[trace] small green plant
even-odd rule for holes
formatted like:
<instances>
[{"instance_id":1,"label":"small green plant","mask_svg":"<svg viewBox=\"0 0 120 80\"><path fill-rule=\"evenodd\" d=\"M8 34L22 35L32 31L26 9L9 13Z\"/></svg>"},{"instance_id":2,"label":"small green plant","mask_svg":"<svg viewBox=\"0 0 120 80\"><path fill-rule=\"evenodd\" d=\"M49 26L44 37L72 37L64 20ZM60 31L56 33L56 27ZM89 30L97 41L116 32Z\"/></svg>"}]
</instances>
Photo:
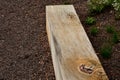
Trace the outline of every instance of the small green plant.
<instances>
[{"instance_id":1,"label":"small green plant","mask_svg":"<svg viewBox=\"0 0 120 80\"><path fill-rule=\"evenodd\" d=\"M100 51L101 49L101 56L104 58L110 58L112 53L112 45L108 43L104 43L101 48Z\"/></svg>"},{"instance_id":2,"label":"small green plant","mask_svg":"<svg viewBox=\"0 0 120 80\"><path fill-rule=\"evenodd\" d=\"M116 20L120 20L120 12L116 12L115 17Z\"/></svg>"},{"instance_id":3,"label":"small green plant","mask_svg":"<svg viewBox=\"0 0 120 80\"><path fill-rule=\"evenodd\" d=\"M91 17L87 17L86 21L84 22L89 25L93 25L96 21L95 18Z\"/></svg>"},{"instance_id":4,"label":"small green plant","mask_svg":"<svg viewBox=\"0 0 120 80\"><path fill-rule=\"evenodd\" d=\"M113 0L88 0L88 7L90 12L95 12L100 13L106 6L110 6Z\"/></svg>"},{"instance_id":5,"label":"small green plant","mask_svg":"<svg viewBox=\"0 0 120 80\"><path fill-rule=\"evenodd\" d=\"M116 12L115 19L120 19L120 0L114 0L112 4L112 5L114 8Z\"/></svg>"},{"instance_id":6,"label":"small green plant","mask_svg":"<svg viewBox=\"0 0 120 80\"><path fill-rule=\"evenodd\" d=\"M98 13L103 12L101 11L105 8L104 7L103 5L96 6L98 5L94 6L96 5L92 5L90 9L89 8L90 12L91 13L95 12Z\"/></svg>"},{"instance_id":7,"label":"small green plant","mask_svg":"<svg viewBox=\"0 0 120 80\"><path fill-rule=\"evenodd\" d=\"M117 33L118 32L114 32L113 37L112 35L112 39L113 43L119 43L119 37Z\"/></svg>"},{"instance_id":8,"label":"small green plant","mask_svg":"<svg viewBox=\"0 0 120 80\"><path fill-rule=\"evenodd\" d=\"M109 25L106 26L106 31L109 33L114 33L115 31L114 27Z\"/></svg>"},{"instance_id":9,"label":"small green plant","mask_svg":"<svg viewBox=\"0 0 120 80\"><path fill-rule=\"evenodd\" d=\"M96 36L97 35L99 30L98 31L97 27L93 27L90 29L90 33L92 36Z\"/></svg>"},{"instance_id":10,"label":"small green plant","mask_svg":"<svg viewBox=\"0 0 120 80\"><path fill-rule=\"evenodd\" d=\"M88 0L88 6L90 13L96 12L99 13L103 11L101 10L103 10L107 7L113 7L116 12L115 19L120 19L120 0Z\"/></svg>"}]
</instances>

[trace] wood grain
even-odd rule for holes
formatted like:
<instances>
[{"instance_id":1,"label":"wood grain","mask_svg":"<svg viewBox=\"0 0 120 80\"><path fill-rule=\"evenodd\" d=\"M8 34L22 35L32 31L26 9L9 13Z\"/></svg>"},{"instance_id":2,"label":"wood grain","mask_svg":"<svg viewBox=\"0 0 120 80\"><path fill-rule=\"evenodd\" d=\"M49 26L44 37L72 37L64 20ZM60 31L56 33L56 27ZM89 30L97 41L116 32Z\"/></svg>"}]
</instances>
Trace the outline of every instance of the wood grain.
<instances>
[{"instance_id":1,"label":"wood grain","mask_svg":"<svg viewBox=\"0 0 120 80\"><path fill-rule=\"evenodd\" d=\"M94 50L90 42L82 25L79 19L73 6L71 5L56 5L52 6L46 6L46 26L49 42L51 50L53 63L55 72L56 80L108 80L108 78L97 56L96 55Z\"/></svg>"}]
</instances>

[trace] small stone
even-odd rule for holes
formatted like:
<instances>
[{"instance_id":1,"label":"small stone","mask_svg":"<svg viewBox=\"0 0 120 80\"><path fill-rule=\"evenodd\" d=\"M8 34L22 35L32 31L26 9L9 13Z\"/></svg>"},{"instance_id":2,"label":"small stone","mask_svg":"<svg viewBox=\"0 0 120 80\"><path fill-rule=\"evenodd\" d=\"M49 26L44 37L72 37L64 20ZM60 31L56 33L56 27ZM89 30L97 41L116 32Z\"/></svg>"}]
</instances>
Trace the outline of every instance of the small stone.
<instances>
[{"instance_id":1,"label":"small stone","mask_svg":"<svg viewBox=\"0 0 120 80\"><path fill-rule=\"evenodd\" d=\"M101 53L96 53L97 55Z\"/></svg>"},{"instance_id":2,"label":"small stone","mask_svg":"<svg viewBox=\"0 0 120 80\"><path fill-rule=\"evenodd\" d=\"M110 12L111 13L113 13L112 9Z\"/></svg>"},{"instance_id":3,"label":"small stone","mask_svg":"<svg viewBox=\"0 0 120 80\"><path fill-rule=\"evenodd\" d=\"M42 27L42 24L40 24L40 27Z\"/></svg>"},{"instance_id":4,"label":"small stone","mask_svg":"<svg viewBox=\"0 0 120 80\"><path fill-rule=\"evenodd\" d=\"M0 15L3 17L4 17L4 15Z\"/></svg>"}]
</instances>

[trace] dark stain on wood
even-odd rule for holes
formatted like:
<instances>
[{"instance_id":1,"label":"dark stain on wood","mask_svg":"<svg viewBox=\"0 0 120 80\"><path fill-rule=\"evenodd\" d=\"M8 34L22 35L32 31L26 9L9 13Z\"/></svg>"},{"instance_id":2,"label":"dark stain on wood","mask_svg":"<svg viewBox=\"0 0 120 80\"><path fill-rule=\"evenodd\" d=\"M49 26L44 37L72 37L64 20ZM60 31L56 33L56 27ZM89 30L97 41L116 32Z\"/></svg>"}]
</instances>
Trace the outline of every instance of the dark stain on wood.
<instances>
[{"instance_id":1,"label":"dark stain on wood","mask_svg":"<svg viewBox=\"0 0 120 80\"><path fill-rule=\"evenodd\" d=\"M53 35L52 35L54 43L56 53L60 61L61 61L62 57L61 49L57 40L55 36Z\"/></svg>"},{"instance_id":2,"label":"dark stain on wood","mask_svg":"<svg viewBox=\"0 0 120 80\"><path fill-rule=\"evenodd\" d=\"M67 14L68 18L73 20L76 19L76 15L75 17L74 13L69 13Z\"/></svg>"}]
</instances>

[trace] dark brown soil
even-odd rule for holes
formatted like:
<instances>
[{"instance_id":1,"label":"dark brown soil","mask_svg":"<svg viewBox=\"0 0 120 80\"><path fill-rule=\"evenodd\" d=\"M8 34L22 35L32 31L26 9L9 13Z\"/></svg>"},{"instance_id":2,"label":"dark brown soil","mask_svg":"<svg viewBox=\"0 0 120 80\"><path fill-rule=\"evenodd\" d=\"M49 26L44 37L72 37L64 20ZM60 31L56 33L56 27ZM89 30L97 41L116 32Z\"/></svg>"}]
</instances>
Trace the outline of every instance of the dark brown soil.
<instances>
[{"instance_id":1,"label":"dark brown soil","mask_svg":"<svg viewBox=\"0 0 120 80\"><path fill-rule=\"evenodd\" d=\"M45 6L47 5L58 4L62 4L67 3L63 0L0 0L0 80L55 80L55 77L52 62L50 50L47 38L46 30L45 13ZM74 5L74 6L81 21L91 41L96 52L100 54L100 47L104 42L107 36L107 35L104 30L104 25L108 24L115 25L116 29L120 32L120 20L115 20L114 14L114 10L110 9L107 9L100 14L93 16L97 19L97 23L93 26L95 26L99 27L100 31L96 38L94 37L89 34L90 32L90 26L86 25L85 23L85 19L86 19L88 15L87 4L87 0L69 0L69 3ZM120 43L119 43L113 46L113 54L111 58L109 59L104 59L98 54L98 55L103 66L110 80L120 80Z\"/></svg>"}]
</instances>

